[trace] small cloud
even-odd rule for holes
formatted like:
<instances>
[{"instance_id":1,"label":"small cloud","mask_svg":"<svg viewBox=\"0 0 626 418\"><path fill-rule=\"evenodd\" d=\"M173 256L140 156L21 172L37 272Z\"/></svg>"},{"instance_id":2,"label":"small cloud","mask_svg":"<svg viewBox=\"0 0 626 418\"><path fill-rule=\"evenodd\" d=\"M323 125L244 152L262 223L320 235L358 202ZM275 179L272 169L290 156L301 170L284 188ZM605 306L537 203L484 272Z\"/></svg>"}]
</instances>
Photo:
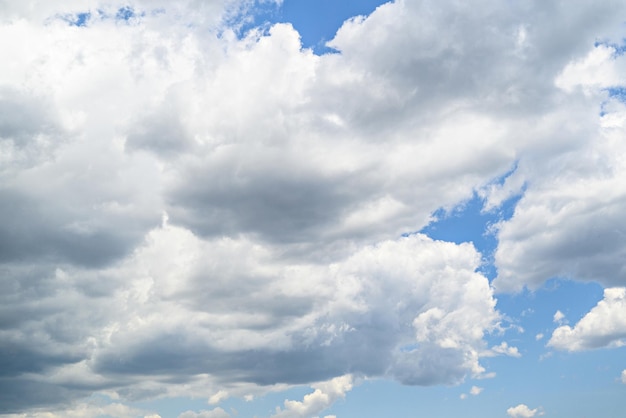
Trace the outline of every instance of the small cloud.
<instances>
[{"instance_id":1,"label":"small cloud","mask_svg":"<svg viewBox=\"0 0 626 418\"><path fill-rule=\"evenodd\" d=\"M227 392L223 390L219 390L218 392L213 395L209 398L208 402L210 405L214 405L229 397L228 396L228 392Z\"/></svg>"},{"instance_id":2,"label":"small cloud","mask_svg":"<svg viewBox=\"0 0 626 418\"><path fill-rule=\"evenodd\" d=\"M622 383L626 384L626 369L622 371L621 378Z\"/></svg>"},{"instance_id":3,"label":"small cloud","mask_svg":"<svg viewBox=\"0 0 626 418\"><path fill-rule=\"evenodd\" d=\"M471 386L473 387L470 390L470 394L475 396L480 394L484 389L484 388L479 387L475 386Z\"/></svg>"},{"instance_id":4,"label":"small cloud","mask_svg":"<svg viewBox=\"0 0 626 418\"><path fill-rule=\"evenodd\" d=\"M536 341L538 341L542 339L543 339L544 335L543 333L538 333L535 337Z\"/></svg>"},{"instance_id":5,"label":"small cloud","mask_svg":"<svg viewBox=\"0 0 626 418\"><path fill-rule=\"evenodd\" d=\"M559 350L576 351L603 348L614 348L626 345L626 341L624 337L626 330L626 323L624 314L626 310L626 287L605 288L603 299L572 327L561 324L553 333L547 345ZM559 311L555 316L556 321Z\"/></svg>"},{"instance_id":6,"label":"small cloud","mask_svg":"<svg viewBox=\"0 0 626 418\"><path fill-rule=\"evenodd\" d=\"M557 310L553 317L553 322L560 324L566 323L565 316L560 310Z\"/></svg>"},{"instance_id":7,"label":"small cloud","mask_svg":"<svg viewBox=\"0 0 626 418\"><path fill-rule=\"evenodd\" d=\"M518 405L507 409L507 413L510 417L515 418L530 418L543 415L543 412L541 408L530 409L527 405L523 404Z\"/></svg>"},{"instance_id":8,"label":"small cloud","mask_svg":"<svg viewBox=\"0 0 626 418\"><path fill-rule=\"evenodd\" d=\"M477 386L472 386L469 392L470 395L475 396L479 395L479 394L485 389ZM464 393L460 395L460 399L463 400L467 399L468 395L469 394Z\"/></svg>"},{"instance_id":9,"label":"small cloud","mask_svg":"<svg viewBox=\"0 0 626 418\"><path fill-rule=\"evenodd\" d=\"M513 346L509 346L507 342L503 342L499 345L493 347L485 353L483 353L483 356L488 357L492 357L500 355L504 355L517 358L521 357L521 352L520 354L518 348Z\"/></svg>"}]
</instances>

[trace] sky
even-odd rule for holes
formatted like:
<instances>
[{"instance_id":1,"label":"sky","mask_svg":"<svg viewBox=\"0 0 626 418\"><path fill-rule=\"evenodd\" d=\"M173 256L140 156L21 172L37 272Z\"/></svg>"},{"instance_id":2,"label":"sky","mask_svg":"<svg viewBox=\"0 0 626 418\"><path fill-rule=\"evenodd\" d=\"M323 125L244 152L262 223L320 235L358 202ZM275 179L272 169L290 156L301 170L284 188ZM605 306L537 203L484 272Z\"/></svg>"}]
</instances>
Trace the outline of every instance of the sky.
<instances>
[{"instance_id":1,"label":"sky","mask_svg":"<svg viewBox=\"0 0 626 418\"><path fill-rule=\"evenodd\" d=\"M0 1L0 416L14 418L157 418L568 417L617 417L626 409L626 6L623 1L480 0L473 2L421 0L29 0Z\"/></svg>"}]
</instances>

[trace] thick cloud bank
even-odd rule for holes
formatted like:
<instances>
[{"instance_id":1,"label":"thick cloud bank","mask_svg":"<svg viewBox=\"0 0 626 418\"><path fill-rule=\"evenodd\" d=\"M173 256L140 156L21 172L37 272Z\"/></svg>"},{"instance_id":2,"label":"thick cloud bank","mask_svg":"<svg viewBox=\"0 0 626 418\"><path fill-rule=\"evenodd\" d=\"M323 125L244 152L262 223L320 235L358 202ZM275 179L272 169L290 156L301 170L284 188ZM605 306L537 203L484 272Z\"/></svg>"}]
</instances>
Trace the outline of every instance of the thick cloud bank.
<instances>
[{"instance_id":1,"label":"thick cloud bank","mask_svg":"<svg viewBox=\"0 0 626 418\"><path fill-rule=\"evenodd\" d=\"M487 375L479 358L501 354L517 357L520 353L505 342L489 350L484 334L500 330L493 289L479 270L483 259L471 243L447 243L418 234L438 208L453 208L479 193L489 211L516 194L522 196L512 218L497 225L496 289L506 292L536 286L556 275L623 285L626 276L621 261L626 256L624 106L606 90L623 84L619 29L623 2L578 2L565 8L553 2L482 1L471 4L405 0L382 5L372 15L346 21L329 45L339 52L320 56L301 46L298 33L287 23L238 33L255 3L246 0L102 3L95 1L2 2L0 10L0 190L0 413L58 409L98 391L124 401L163 396L243 396L300 384L314 384L314 392L300 401L287 401L276 417L316 414L349 391L355 377L387 377L409 385L449 384ZM573 328L558 328L550 341L557 348L576 349L601 345L583 324L618 308L614 288L599 306ZM137 414L122 403L88 409L120 416ZM184 416L223 416L228 413L218 408ZM623 338L609 329L604 337Z\"/></svg>"}]
</instances>

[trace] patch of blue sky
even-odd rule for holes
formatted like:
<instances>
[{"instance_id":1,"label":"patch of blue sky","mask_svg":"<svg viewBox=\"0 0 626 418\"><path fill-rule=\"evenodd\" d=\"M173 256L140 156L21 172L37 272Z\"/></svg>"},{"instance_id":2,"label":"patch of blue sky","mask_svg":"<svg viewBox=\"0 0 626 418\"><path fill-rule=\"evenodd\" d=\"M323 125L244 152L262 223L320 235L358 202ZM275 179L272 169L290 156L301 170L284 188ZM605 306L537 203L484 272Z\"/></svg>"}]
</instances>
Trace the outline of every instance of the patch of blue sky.
<instances>
[{"instance_id":1,"label":"patch of blue sky","mask_svg":"<svg viewBox=\"0 0 626 418\"><path fill-rule=\"evenodd\" d=\"M432 216L437 219L419 231L433 239L457 243L471 242L483 256L485 262L480 270L490 278L494 278L495 272L492 261L492 254L497 244L496 236L490 231L490 226L502 219L500 213L482 212L484 202L478 195L474 194L473 198L449 211L442 209L437 210Z\"/></svg>"},{"instance_id":2,"label":"patch of blue sky","mask_svg":"<svg viewBox=\"0 0 626 418\"><path fill-rule=\"evenodd\" d=\"M623 350L600 350L581 353L556 352L546 345L555 329L564 323L554 323L554 314L561 310L568 325L573 326L603 298L603 288L599 283L574 281L569 278L551 278L539 289L532 291L526 289L516 294L497 294L497 309L505 316L502 325L505 331L485 335L486 344L491 348L504 341L519 349L520 358L501 356L481 360L488 372L495 372L498 378L474 381L470 379L458 388L465 388L465 399L449 399L450 392L436 388L415 389L414 398L426 397L425 401L407 405L406 416L421 414L428 416L501 416L507 408L517 404L510 401L515 398L531 407L542 405L553 416L613 416L616 402L611 402L622 388L616 382L615 371L624 369ZM497 273L493 263L493 253L497 246L497 237L490 229L493 224L510 219L522 194L510 198L494 211L483 211L485 201L475 193L471 199L450 210L440 209L433 214L435 221L419 231L434 239L458 243L471 242L483 254L484 264L480 271L493 281ZM562 399L555 400L564 393L586 399L597 408L597 395L607 399L605 412L588 410L582 415ZM615 88L608 92L623 101L626 97L626 88ZM483 386L486 391L478 396L468 395L471 385ZM502 184L508 176L514 172L515 168L496 180L495 184ZM406 391L411 389L395 384L392 391ZM395 395L390 390L383 395L386 401ZM341 412L341 416L357 416ZM351 406L358 390L351 397ZM376 383L384 388L386 384Z\"/></svg>"},{"instance_id":3,"label":"patch of blue sky","mask_svg":"<svg viewBox=\"0 0 626 418\"><path fill-rule=\"evenodd\" d=\"M390 380L378 379L367 380L347 393L345 401L341 400L320 415L335 415L342 418L352 418L384 416L413 417L452 417L499 418L504 416L507 409L520 403L525 403L532 409L541 407L547 416L564 417L621 416L626 405L626 400L623 396L623 385L618 380L620 375L615 371L623 369L623 353L618 350L600 350L580 353L558 353L545 357L527 351L520 358L502 357L486 358L481 361L490 372L497 372L494 379L468 379L456 385L425 387L407 386ZM549 336L535 343L539 352L546 353L545 345ZM469 394L473 385L483 389L477 396ZM625 399L616 404L615 399Z\"/></svg>"},{"instance_id":4,"label":"patch of blue sky","mask_svg":"<svg viewBox=\"0 0 626 418\"><path fill-rule=\"evenodd\" d=\"M346 20L361 15L366 16L370 14L379 6L388 2L379 0L284 0L278 14L282 20L290 22L301 35L303 46L312 49L317 55L334 51L325 44L334 38L337 31Z\"/></svg>"},{"instance_id":5,"label":"patch of blue sky","mask_svg":"<svg viewBox=\"0 0 626 418\"><path fill-rule=\"evenodd\" d=\"M130 406L137 409L148 412L157 412L162 417L178 417L180 414L189 410L196 411L211 409L207 402L207 398L192 398L180 397L178 398L158 398L139 402L129 403Z\"/></svg>"},{"instance_id":6,"label":"patch of blue sky","mask_svg":"<svg viewBox=\"0 0 626 418\"><path fill-rule=\"evenodd\" d=\"M57 17L66 22L69 26L83 27L87 26L87 25L90 20L92 16L91 12L81 12L73 14L67 14Z\"/></svg>"},{"instance_id":7,"label":"patch of blue sky","mask_svg":"<svg viewBox=\"0 0 626 418\"><path fill-rule=\"evenodd\" d=\"M128 21L132 19L133 18L137 17L137 15L132 7L128 6L124 6L126 7L119 8L117 11L115 16L116 20L123 20Z\"/></svg>"},{"instance_id":8,"label":"patch of blue sky","mask_svg":"<svg viewBox=\"0 0 626 418\"><path fill-rule=\"evenodd\" d=\"M610 47L614 49L614 57L617 57L623 55L626 51L626 38L622 39L622 43L609 42L605 41L596 41L594 44L595 47L602 46L600 45Z\"/></svg>"},{"instance_id":9,"label":"patch of blue sky","mask_svg":"<svg viewBox=\"0 0 626 418\"><path fill-rule=\"evenodd\" d=\"M80 27L81 26L85 26L90 18L91 17L91 13L87 12L85 13L78 13L76 16L75 25Z\"/></svg>"},{"instance_id":10,"label":"patch of blue sky","mask_svg":"<svg viewBox=\"0 0 626 418\"><path fill-rule=\"evenodd\" d=\"M609 97L614 98L622 102L626 102L626 86L614 86L612 87L606 89L606 90L609 95Z\"/></svg>"},{"instance_id":11,"label":"patch of blue sky","mask_svg":"<svg viewBox=\"0 0 626 418\"><path fill-rule=\"evenodd\" d=\"M119 22L125 22L129 23L146 15L145 12L138 13L131 6L126 6L118 9L112 14L100 9L96 10L95 12L87 11L64 15L59 17L61 19L67 22L71 26L86 27L93 18L95 17L101 20L109 19L113 19Z\"/></svg>"},{"instance_id":12,"label":"patch of blue sky","mask_svg":"<svg viewBox=\"0 0 626 418\"><path fill-rule=\"evenodd\" d=\"M327 47L326 43L334 38L337 31L347 19L362 15L366 16L370 14L379 6L388 2L381 0L284 0L280 5L267 1L257 1L251 12L244 16L238 16L229 23L237 31L238 35L243 37L250 29L263 28L276 23L290 23L300 34L303 47L312 49L318 55L335 52L332 48Z\"/></svg>"},{"instance_id":13,"label":"patch of blue sky","mask_svg":"<svg viewBox=\"0 0 626 418\"><path fill-rule=\"evenodd\" d=\"M626 86L612 86L603 90L608 94L608 99L603 101L600 106L600 110L599 115L601 117L606 115L610 113L610 109L611 101L618 101L622 103L626 103Z\"/></svg>"},{"instance_id":14,"label":"patch of blue sky","mask_svg":"<svg viewBox=\"0 0 626 418\"><path fill-rule=\"evenodd\" d=\"M496 378L467 382L466 385L475 384L484 388L484 393L480 395L481 407L486 407L493 402L498 402L498 398L506 399L509 405L501 405L499 414L490 415L495 417L502 416L505 409L521 402L533 407L543 406L547 416L562 417L621 416L615 409L615 399L623 399L623 385L618 381L619 371L623 369L623 350L600 350L572 353L551 351L544 347L552 334L548 334L541 340L536 342L536 351L519 349L523 356L519 358L501 357L489 358L482 361L488 370L496 373ZM607 402L598 402L601 398ZM578 405L581 409L571 404Z\"/></svg>"},{"instance_id":15,"label":"patch of blue sky","mask_svg":"<svg viewBox=\"0 0 626 418\"><path fill-rule=\"evenodd\" d=\"M514 212L515 207L522 195L514 196L502 203L500 207L490 211L483 211L485 200L475 193L473 197L469 200L448 211L442 208L434 212L433 216L435 220L419 231L433 239L457 243L471 242L483 257L483 264L479 271L492 281L496 275L496 270L493 264L493 255L497 245L497 240L493 226L502 221L510 219Z\"/></svg>"},{"instance_id":16,"label":"patch of blue sky","mask_svg":"<svg viewBox=\"0 0 626 418\"><path fill-rule=\"evenodd\" d=\"M245 37L251 30L260 30L265 31L273 23L279 22L278 15L279 5L273 1L265 0L256 0L251 9L245 9L231 16L229 16L225 23L230 30L233 30L240 39Z\"/></svg>"},{"instance_id":17,"label":"patch of blue sky","mask_svg":"<svg viewBox=\"0 0 626 418\"><path fill-rule=\"evenodd\" d=\"M481 386L484 381L470 382L455 387L441 386L425 387L407 386L390 380L368 380L348 393L345 402L339 401L321 415L334 415L343 418L378 417L392 416L397 417L501 417L509 405L497 397L486 402L483 394L476 396L469 396L464 401L459 397L463 393L468 393L472 385Z\"/></svg>"},{"instance_id":18,"label":"patch of blue sky","mask_svg":"<svg viewBox=\"0 0 626 418\"><path fill-rule=\"evenodd\" d=\"M479 271L492 281L497 273L493 263L493 255L498 244L494 227L497 223L508 220L513 216L516 205L523 195L525 187L518 194L513 195L499 206L488 211L484 209L486 201L478 193L474 193L471 199L461 203L451 209L441 208L434 212L432 216L435 220L417 232L427 235L432 239L457 243L471 242L483 257L483 264ZM495 185L502 185L517 169L517 162L511 169L491 182Z\"/></svg>"}]
</instances>

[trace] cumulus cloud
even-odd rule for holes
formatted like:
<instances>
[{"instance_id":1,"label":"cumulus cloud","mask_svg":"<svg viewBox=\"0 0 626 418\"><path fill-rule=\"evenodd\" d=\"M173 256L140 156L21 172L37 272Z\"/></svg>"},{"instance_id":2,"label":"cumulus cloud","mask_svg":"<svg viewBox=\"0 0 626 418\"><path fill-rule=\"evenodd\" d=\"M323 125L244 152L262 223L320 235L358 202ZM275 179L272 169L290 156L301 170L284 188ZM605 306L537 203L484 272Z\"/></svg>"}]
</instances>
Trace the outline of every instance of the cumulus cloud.
<instances>
[{"instance_id":1,"label":"cumulus cloud","mask_svg":"<svg viewBox=\"0 0 626 418\"><path fill-rule=\"evenodd\" d=\"M577 323L572 327L565 325L555 329L547 345L560 350L576 351L608 347L620 347L626 344L626 288L608 288L604 290L604 298Z\"/></svg>"},{"instance_id":2,"label":"cumulus cloud","mask_svg":"<svg viewBox=\"0 0 626 418\"><path fill-rule=\"evenodd\" d=\"M622 370L621 379L622 383L626 384L626 368L623 372Z\"/></svg>"},{"instance_id":3,"label":"cumulus cloud","mask_svg":"<svg viewBox=\"0 0 626 418\"><path fill-rule=\"evenodd\" d=\"M527 185L511 219L498 225L499 244L495 256L499 276L493 284L501 291L517 291L526 286L534 290L550 277L566 277L580 280L599 281L608 287L624 285L626 278L621 263L626 251L626 228L622 215L626 193L622 180L626 169L624 157L626 150L622 140L626 118L626 109L620 101L607 95L607 88L624 85L623 80L599 73L591 80L577 76L584 91L576 90L569 95L585 97L607 111L598 121L580 119L576 127L570 123L557 137L565 140L574 152L555 157L550 164L544 164L541 159L522 159L511 182L520 185ZM608 71L623 73L624 57L613 49L599 45L600 52L591 52L594 60L602 60ZM604 84L597 82L596 78L602 79ZM575 77L568 73L567 77Z\"/></svg>"},{"instance_id":4,"label":"cumulus cloud","mask_svg":"<svg viewBox=\"0 0 626 418\"><path fill-rule=\"evenodd\" d=\"M92 366L102 372L131 373L186 373L194 370L222 374L222 380L233 376L260 384L287 382L304 383L311 377L328 378L350 369L369 374L387 373L401 380L423 384L456 380L468 373L480 373L478 355L485 330L493 329L499 319L487 280L473 270L480 264L479 256L471 246L437 242L420 235L384 242L357 252L341 263L324 266L312 264L284 265L266 248L244 240L220 239L209 242L198 238L181 228L168 226L152 232L148 245L140 250L133 261L115 274L123 276L145 277L135 283L136 288L123 290L125 296L135 301L127 319L119 318L111 343L94 353ZM155 358L161 358L159 370L151 370ZM157 339L170 341L163 352ZM399 366L410 359L416 363L409 368ZM305 277L308 284L303 287L296 284ZM286 362L294 365L287 368L277 366ZM238 259L237 267L229 263L231 259ZM438 359L440 351L447 353L445 358ZM120 363L119 355L127 359ZM231 307L240 306L235 313Z\"/></svg>"},{"instance_id":5,"label":"cumulus cloud","mask_svg":"<svg viewBox=\"0 0 626 418\"><path fill-rule=\"evenodd\" d=\"M207 388L224 387L236 397L249 393L256 385L301 384L313 379L326 379L352 371L371 376L387 376L409 384L431 384L461 381L466 375L479 376L484 370L479 362L483 333L495 328L499 318L487 279L475 272L481 259L472 246L433 241L419 234L361 249L344 261L326 266L317 264L285 264L271 250L247 240L220 239L205 241L183 228L166 225L151 232L146 241L128 261L91 276L83 269L58 270L43 279L44 284L58 293L40 298L44 305L22 307L31 318L38 318L39 327L27 330L16 327L6 334L5 395L30 388L29 402L47 404L51 393L67 401L95 390L118 386L118 394L133 399L149 396L206 393ZM83 322L62 307L71 300L80 311ZM165 382L171 375L187 383L179 388ZM27 349L23 341L37 342L38 350ZM4 309L17 312L17 307L7 302ZM27 366L31 377L19 377ZM80 385L81 391L64 389ZM306 279L306 287L297 284Z\"/></svg>"},{"instance_id":6,"label":"cumulus cloud","mask_svg":"<svg viewBox=\"0 0 626 418\"><path fill-rule=\"evenodd\" d=\"M302 401L285 400L283 409L277 408L276 414L272 415L273 418L303 418L315 416L327 408L338 399L345 397L346 392L351 391L353 384L353 377L350 375L345 375L320 384L313 385L315 392L305 395Z\"/></svg>"},{"instance_id":7,"label":"cumulus cloud","mask_svg":"<svg viewBox=\"0 0 626 418\"><path fill-rule=\"evenodd\" d=\"M543 414L540 408L530 409L527 405L523 404L518 405L507 409L507 413L510 417L515 418L528 418Z\"/></svg>"},{"instance_id":8,"label":"cumulus cloud","mask_svg":"<svg viewBox=\"0 0 626 418\"><path fill-rule=\"evenodd\" d=\"M517 290L558 274L618 283L625 277L617 260L623 259L623 108L601 90L619 81L621 58L593 42L620 26L618 3L581 2L558 11L538 2L529 8L485 0L478 5L398 1L382 5L371 16L346 21L329 45L340 53L318 56L300 46L299 34L286 22L238 35L252 1L103 2L92 1L1 2L0 51L7 64L0 67L0 323L0 413L42 408L73 411L78 400L102 390L128 400L211 393L212 404L228 396L253 396L292 385L323 381L307 399L287 402L279 414L312 413L348 391L344 375L382 376L415 385L450 384L490 375L479 362L489 352L483 336L498 327L500 318L488 279L477 272L483 260L472 244L443 243L414 232L428 224L435 209L455 207L479 191L493 208L512 195L524 193L512 219L497 226L500 243L496 255L499 290ZM490 352L516 356L518 351L504 343ZM616 321L604 338L621 339ZM578 325L569 331L579 337L590 333ZM501 186L497 180L517 166ZM617 298L605 301L616 310ZM224 414L218 409L199 414Z\"/></svg>"},{"instance_id":9,"label":"cumulus cloud","mask_svg":"<svg viewBox=\"0 0 626 418\"><path fill-rule=\"evenodd\" d=\"M517 358L521 357L521 353L519 353L519 349L513 346L509 346L507 342L503 342L496 346L491 347L491 349L483 354L485 356L493 356L504 355Z\"/></svg>"}]
</instances>

